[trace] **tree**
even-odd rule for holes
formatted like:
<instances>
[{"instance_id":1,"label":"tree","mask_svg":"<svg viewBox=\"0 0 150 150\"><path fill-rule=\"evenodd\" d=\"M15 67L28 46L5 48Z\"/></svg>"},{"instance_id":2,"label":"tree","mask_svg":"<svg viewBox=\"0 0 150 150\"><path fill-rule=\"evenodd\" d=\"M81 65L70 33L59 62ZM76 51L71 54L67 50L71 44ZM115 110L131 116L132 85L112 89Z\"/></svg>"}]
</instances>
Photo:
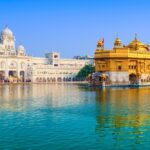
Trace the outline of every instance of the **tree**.
<instances>
[{"instance_id":1,"label":"tree","mask_svg":"<svg viewBox=\"0 0 150 150\"><path fill-rule=\"evenodd\" d=\"M76 77L78 81L79 80L86 80L86 79L88 76L89 75L95 72L95 67L92 65L85 65L78 73Z\"/></svg>"}]
</instances>

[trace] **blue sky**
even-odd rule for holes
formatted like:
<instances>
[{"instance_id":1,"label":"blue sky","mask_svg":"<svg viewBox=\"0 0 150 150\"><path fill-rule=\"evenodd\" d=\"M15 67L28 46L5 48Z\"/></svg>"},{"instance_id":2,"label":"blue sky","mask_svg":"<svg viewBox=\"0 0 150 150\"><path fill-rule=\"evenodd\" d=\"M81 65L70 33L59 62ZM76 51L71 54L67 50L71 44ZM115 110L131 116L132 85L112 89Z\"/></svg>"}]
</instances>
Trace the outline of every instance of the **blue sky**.
<instances>
[{"instance_id":1,"label":"blue sky","mask_svg":"<svg viewBox=\"0 0 150 150\"><path fill-rule=\"evenodd\" d=\"M26 48L28 53L32 55L39 56L43 56L45 52L54 51L59 51L63 57L69 58L75 55L93 55L95 50L98 39L105 37L105 47L109 49L113 46L114 40L118 34L124 44L128 44L129 42L133 40L135 33L137 33L140 40L146 43L150 43L150 0L0 0L0 31L7 24L13 31L16 37L16 44L23 43Z\"/></svg>"}]
</instances>

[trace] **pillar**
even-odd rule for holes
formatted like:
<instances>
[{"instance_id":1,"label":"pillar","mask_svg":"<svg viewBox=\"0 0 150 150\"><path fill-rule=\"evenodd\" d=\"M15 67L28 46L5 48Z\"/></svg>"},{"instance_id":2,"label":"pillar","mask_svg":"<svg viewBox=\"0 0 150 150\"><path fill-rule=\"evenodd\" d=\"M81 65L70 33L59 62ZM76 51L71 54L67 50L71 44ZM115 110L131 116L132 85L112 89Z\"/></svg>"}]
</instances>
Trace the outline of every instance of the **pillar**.
<instances>
[{"instance_id":1,"label":"pillar","mask_svg":"<svg viewBox=\"0 0 150 150\"><path fill-rule=\"evenodd\" d=\"M20 80L20 71L18 69L17 74L17 76Z\"/></svg>"},{"instance_id":2,"label":"pillar","mask_svg":"<svg viewBox=\"0 0 150 150\"><path fill-rule=\"evenodd\" d=\"M5 79L8 79L9 77L9 71L7 70L5 70Z\"/></svg>"}]
</instances>

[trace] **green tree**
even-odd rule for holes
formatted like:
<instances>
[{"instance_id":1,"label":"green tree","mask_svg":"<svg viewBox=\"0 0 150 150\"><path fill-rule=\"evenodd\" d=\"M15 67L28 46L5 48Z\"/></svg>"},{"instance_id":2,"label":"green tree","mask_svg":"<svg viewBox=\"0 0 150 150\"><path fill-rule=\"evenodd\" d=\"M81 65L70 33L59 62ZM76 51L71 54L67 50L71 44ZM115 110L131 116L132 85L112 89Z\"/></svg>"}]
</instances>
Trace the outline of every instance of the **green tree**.
<instances>
[{"instance_id":1,"label":"green tree","mask_svg":"<svg viewBox=\"0 0 150 150\"><path fill-rule=\"evenodd\" d=\"M95 67L92 65L87 65L81 69L78 73L76 77L78 81L79 80L86 80L86 79L88 76L89 75L95 72Z\"/></svg>"}]
</instances>

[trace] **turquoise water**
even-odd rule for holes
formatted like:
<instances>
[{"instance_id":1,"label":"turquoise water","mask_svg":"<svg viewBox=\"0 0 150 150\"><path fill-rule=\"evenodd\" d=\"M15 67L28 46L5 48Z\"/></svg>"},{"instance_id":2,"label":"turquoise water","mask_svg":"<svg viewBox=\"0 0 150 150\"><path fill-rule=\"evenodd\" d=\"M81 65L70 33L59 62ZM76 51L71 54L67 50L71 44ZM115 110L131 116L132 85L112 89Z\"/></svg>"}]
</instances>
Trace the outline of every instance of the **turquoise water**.
<instances>
[{"instance_id":1,"label":"turquoise water","mask_svg":"<svg viewBox=\"0 0 150 150\"><path fill-rule=\"evenodd\" d=\"M64 84L55 84L39 85L6 85L0 86L0 150L85 150L97 150L101 149L110 150L121 150L132 149L130 150L150 149L150 88L130 89L117 89L113 88L104 90L88 88L82 85Z\"/></svg>"}]
</instances>

